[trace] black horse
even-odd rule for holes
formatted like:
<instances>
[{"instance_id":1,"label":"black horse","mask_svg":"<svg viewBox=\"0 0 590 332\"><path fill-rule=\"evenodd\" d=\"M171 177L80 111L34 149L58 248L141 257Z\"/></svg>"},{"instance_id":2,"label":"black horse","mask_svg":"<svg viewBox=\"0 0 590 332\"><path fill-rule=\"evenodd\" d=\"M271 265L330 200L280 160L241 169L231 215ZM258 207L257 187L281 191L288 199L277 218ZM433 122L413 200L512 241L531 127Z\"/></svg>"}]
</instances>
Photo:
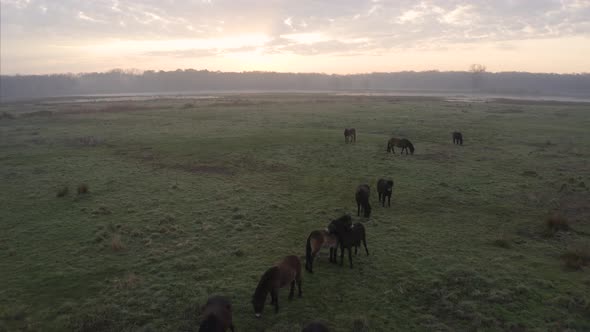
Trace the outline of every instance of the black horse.
<instances>
[{"instance_id":1,"label":"black horse","mask_svg":"<svg viewBox=\"0 0 590 332\"><path fill-rule=\"evenodd\" d=\"M226 298L222 296L213 296L208 299L206 304L202 307L203 319L200 325L199 332L224 332L229 328L232 332L234 331L234 327L232 319L232 307L230 301Z\"/></svg>"},{"instance_id":2,"label":"black horse","mask_svg":"<svg viewBox=\"0 0 590 332\"><path fill-rule=\"evenodd\" d=\"M393 189L394 184L393 180L391 180L379 179L377 183L377 189L379 197L379 201L382 205L384 208L385 204L385 200L387 197L388 201L388 206L391 206L390 202L391 202L392 191Z\"/></svg>"},{"instance_id":3,"label":"black horse","mask_svg":"<svg viewBox=\"0 0 590 332\"><path fill-rule=\"evenodd\" d=\"M343 266L344 254L344 250L348 248L349 263L351 268L353 267L352 258L352 247L355 247L355 256L358 252L358 247L362 244L364 245L367 255L369 254L366 242L366 234L364 226L360 223L357 223L349 227L345 224L339 223L339 220L333 220L328 227L329 230L334 232L338 238L338 242L340 246L341 252L341 258L340 265Z\"/></svg>"},{"instance_id":4,"label":"black horse","mask_svg":"<svg viewBox=\"0 0 590 332\"><path fill-rule=\"evenodd\" d=\"M371 206L369 202L370 191L370 187L366 184L362 184L357 187L355 194L357 205L357 216L360 216L361 210L364 214L364 217L369 218L371 213Z\"/></svg>"},{"instance_id":5,"label":"black horse","mask_svg":"<svg viewBox=\"0 0 590 332\"><path fill-rule=\"evenodd\" d=\"M388 141L387 148L387 152L392 152L394 155L395 153L394 147L398 147L402 149L401 153L402 155L405 149L407 156L409 150L411 154L414 154L415 149L412 143L407 139L392 138Z\"/></svg>"},{"instance_id":6,"label":"black horse","mask_svg":"<svg viewBox=\"0 0 590 332\"><path fill-rule=\"evenodd\" d=\"M463 145L463 137L462 133L456 131L452 133L453 143L456 144Z\"/></svg>"},{"instance_id":7,"label":"black horse","mask_svg":"<svg viewBox=\"0 0 590 332\"><path fill-rule=\"evenodd\" d=\"M345 142L346 143L355 143L356 141L356 132L355 128L345 128L344 132Z\"/></svg>"}]
</instances>

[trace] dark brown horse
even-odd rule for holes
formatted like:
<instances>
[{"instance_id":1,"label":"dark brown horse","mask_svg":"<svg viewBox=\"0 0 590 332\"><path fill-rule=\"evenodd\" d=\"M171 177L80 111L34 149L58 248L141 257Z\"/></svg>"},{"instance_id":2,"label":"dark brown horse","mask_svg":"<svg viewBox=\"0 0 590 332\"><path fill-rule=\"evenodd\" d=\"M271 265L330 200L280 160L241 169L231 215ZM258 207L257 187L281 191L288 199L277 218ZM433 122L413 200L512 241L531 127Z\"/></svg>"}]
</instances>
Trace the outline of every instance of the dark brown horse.
<instances>
[{"instance_id":1,"label":"dark brown horse","mask_svg":"<svg viewBox=\"0 0 590 332\"><path fill-rule=\"evenodd\" d=\"M391 201L392 191L394 184L393 180L391 180L379 179L377 183L377 189L379 197L379 202L383 205L381 206L385 207L385 200L387 197L388 201L388 206L391 206L390 201Z\"/></svg>"},{"instance_id":2,"label":"dark brown horse","mask_svg":"<svg viewBox=\"0 0 590 332\"><path fill-rule=\"evenodd\" d=\"M232 306L229 300L222 296L213 296L208 299L206 304L202 308L202 315L203 319L200 325L199 332L224 332L229 328L232 332L234 331L234 327L232 319Z\"/></svg>"},{"instance_id":3,"label":"dark brown horse","mask_svg":"<svg viewBox=\"0 0 590 332\"><path fill-rule=\"evenodd\" d=\"M352 247L355 247L355 256L358 251L358 247L362 244L364 245L367 255L369 254L366 242L366 234L364 226L360 223L353 224L351 228L342 227L336 224L337 220L331 222L328 228L334 231L338 239L341 251L341 260L340 265L343 265L344 254L344 250L348 248L349 263L351 268L353 267L352 260Z\"/></svg>"},{"instance_id":4,"label":"dark brown horse","mask_svg":"<svg viewBox=\"0 0 590 332\"><path fill-rule=\"evenodd\" d=\"M362 184L357 187L355 194L355 198L357 203L357 216L360 216L361 211L364 213L364 217L369 218L371 213L371 206L369 202L370 191L370 187L366 184Z\"/></svg>"},{"instance_id":5,"label":"dark brown horse","mask_svg":"<svg viewBox=\"0 0 590 332\"><path fill-rule=\"evenodd\" d=\"M286 257L275 266L268 269L262 276L252 298L252 302L256 318L257 317L261 317L268 293L271 295L271 304L275 306L275 311L277 314L279 310L278 295L278 290L290 284L290 288L289 301L293 298L294 294L295 284L297 282L299 292L298 296L302 297L302 290L301 286L302 282L301 263L300 258L293 255L286 256Z\"/></svg>"},{"instance_id":6,"label":"dark brown horse","mask_svg":"<svg viewBox=\"0 0 590 332\"><path fill-rule=\"evenodd\" d=\"M355 128L345 128L344 132L345 142L346 143L352 142L356 142L356 132Z\"/></svg>"},{"instance_id":7,"label":"dark brown horse","mask_svg":"<svg viewBox=\"0 0 590 332\"><path fill-rule=\"evenodd\" d=\"M329 330L326 325L320 322L316 321L312 322L311 322L304 327L302 331L303 332L329 332Z\"/></svg>"},{"instance_id":8,"label":"dark brown horse","mask_svg":"<svg viewBox=\"0 0 590 332\"><path fill-rule=\"evenodd\" d=\"M456 131L452 133L453 143L456 144L463 145L463 138L462 133Z\"/></svg>"},{"instance_id":9,"label":"dark brown horse","mask_svg":"<svg viewBox=\"0 0 590 332\"><path fill-rule=\"evenodd\" d=\"M321 248L329 248L330 252L330 256L329 261L335 263L338 245L338 240L335 234L330 234L328 230L318 230L311 232L307 240L306 249L306 260L305 267L308 272L313 273L313 261L316 255L317 255Z\"/></svg>"},{"instance_id":10,"label":"dark brown horse","mask_svg":"<svg viewBox=\"0 0 590 332\"><path fill-rule=\"evenodd\" d=\"M412 155L413 154L415 149L413 145L409 140L405 139L392 138L388 141L387 148L387 152L392 152L394 155L395 153L394 147L398 147L402 149L401 153L402 155L405 149L406 152L406 156L408 153L408 149Z\"/></svg>"}]
</instances>

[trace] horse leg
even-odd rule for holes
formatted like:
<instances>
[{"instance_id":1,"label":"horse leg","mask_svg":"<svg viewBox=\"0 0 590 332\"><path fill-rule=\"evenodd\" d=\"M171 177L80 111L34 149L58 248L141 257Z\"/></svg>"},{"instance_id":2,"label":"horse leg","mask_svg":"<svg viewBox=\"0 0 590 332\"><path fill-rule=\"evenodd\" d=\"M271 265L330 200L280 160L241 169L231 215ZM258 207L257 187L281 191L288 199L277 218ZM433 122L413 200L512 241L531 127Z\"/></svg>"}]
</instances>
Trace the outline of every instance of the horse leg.
<instances>
[{"instance_id":1,"label":"horse leg","mask_svg":"<svg viewBox=\"0 0 590 332\"><path fill-rule=\"evenodd\" d=\"M357 216L360 216L361 208L361 207L360 203L357 203Z\"/></svg>"},{"instance_id":2,"label":"horse leg","mask_svg":"<svg viewBox=\"0 0 590 332\"><path fill-rule=\"evenodd\" d=\"M369 252L367 247L366 238L363 238L363 244L365 248L367 256L369 255Z\"/></svg>"},{"instance_id":3,"label":"horse leg","mask_svg":"<svg viewBox=\"0 0 590 332\"><path fill-rule=\"evenodd\" d=\"M235 332L235 331L233 323L231 323L229 327L231 331L231 332Z\"/></svg>"},{"instance_id":4,"label":"horse leg","mask_svg":"<svg viewBox=\"0 0 590 332\"><path fill-rule=\"evenodd\" d=\"M298 297L302 297L302 279L300 278L297 279L298 293Z\"/></svg>"},{"instance_id":5,"label":"horse leg","mask_svg":"<svg viewBox=\"0 0 590 332\"><path fill-rule=\"evenodd\" d=\"M340 256L341 260L340 265L343 266L344 248L345 247L341 246L341 256L340 254L341 258Z\"/></svg>"},{"instance_id":6,"label":"horse leg","mask_svg":"<svg viewBox=\"0 0 590 332\"><path fill-rule=\"evenodd\" d=\"M291 300L292 300L292 299L294 295L295 284L295 280L294 279L291 283L290 287L290 291L288 299Z\"/></svg>"},{"instance_id":7,"label":"horse leg","mask_svg":"<svg viewBox=\"0 0 590 332\"><path fill-rule=\"evenodd\" d=\"M352 259L352 252L351 247L348 248L349 260L350 267L351 269L353 268Z\"/></svg>"},{"instance_id":8,"label":"horse leg","mask_svg":"<svg viewBox=\"0 0 590 332\"><path fill-rule=\"evenodd\" d=\"M278 313L279 311L278 294L278 289L275 289L271 290L271 297L273 298L275 309L275 313Z\"/></svg>"}]
</instances>

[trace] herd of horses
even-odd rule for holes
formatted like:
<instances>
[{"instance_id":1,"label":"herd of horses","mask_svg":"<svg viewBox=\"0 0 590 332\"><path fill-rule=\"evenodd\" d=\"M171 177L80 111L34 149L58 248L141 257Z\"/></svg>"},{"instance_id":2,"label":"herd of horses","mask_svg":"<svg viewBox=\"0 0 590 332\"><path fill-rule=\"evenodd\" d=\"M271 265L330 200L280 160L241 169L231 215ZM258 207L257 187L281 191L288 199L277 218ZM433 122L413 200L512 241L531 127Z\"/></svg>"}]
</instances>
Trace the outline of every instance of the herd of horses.
<instances>
[{"instance_id":1,"label":"herd of horses","mask_svg":"<svg viewBox=\"0 0 590 332\"><path fill-rule=\"evenodd\" d=\"M349 266L353 269L352 252L353 246L357 256L359 246L363 245L367 256L370 254L367 246L365 226L361 223L352 223L352 215L347 214L331 221L326 229L312 231L307 238L305 253L305 270L313 274L313 261L323 247L329 249L329 262L337 265L337 258L338 248L340 248L340 266L344 265L344 251L348 251ZM275 265L267 269L262 275L252 297L252 303L255 316L260 319L269 293L271 300L270 304L274 307L275 314L279 312L279 289L290 286L289 300L293 299L296 285L298 289L298 297L302 297L302 267L301 258L295 255L288 255ZM212 296L202 308L202 319L199 332L223 332L229 330L234 331L231 302L223 296ZM369 218L371 214L371 206L369 202L370 188L369 184L361 184L356 188L355 197L357 204L357 217L362 213L364 217ZM391 200L394 184L393 180L380 178L377 182L377 190L379 197L379 202L384 208L387 199L387 205L391 207ZM401 148L401 155L406 150L406 155L414 153L415 149L412 143L407 139L390 138L387 143L387 152L395 154L394 147ZM322 323L315 320L304 327L302 332L329 332L328 328ZM356 143L356 131L353 127L344 129L345 143ZM453 144L463 145L463 135L459 132L452 132Z\"/></svg>"}]
</instances>

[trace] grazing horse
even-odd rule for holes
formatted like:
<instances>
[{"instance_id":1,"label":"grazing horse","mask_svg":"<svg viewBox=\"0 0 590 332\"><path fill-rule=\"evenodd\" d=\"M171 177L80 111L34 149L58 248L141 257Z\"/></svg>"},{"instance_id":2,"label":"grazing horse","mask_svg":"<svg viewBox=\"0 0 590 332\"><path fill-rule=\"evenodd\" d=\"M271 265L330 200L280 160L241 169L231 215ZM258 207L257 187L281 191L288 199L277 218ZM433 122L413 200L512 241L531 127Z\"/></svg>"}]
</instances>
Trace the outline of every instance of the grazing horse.
<instances>
[{"instance_id":1,"label":"grazing horse","mask_svg":"<svg viewBox=\"0 0 590 332\"><path fill-rule=\"evenodd\" d=\"M409 140L405 139L392 138L388 141L387 148L387 152L391 152L395 153L394 147L398 147L402 149L401 153L402 155L404 150L405 150L407 156L409 150L411 154L413 154L415 149L413 145Z\"/></svg>"},{"instance_id":2,"label":"grazing horse","mask_svg":"<svg viewBox=\"0 0 590 332\"><path fill-rule=\"evenodd\" d=\"M355 128L345 128L344 132L345 142L346 143L352 142L356 142L356 132Z\"/></svg>"},{"instance_id":3,"label":"grazing horse","mask_svg":"<svg viewBox=\"0 0 590 332\"><path fill-rule=\"evenodd\" d=\"M366 234L364 226L360 223L357 223L348 228L339 227L334 223L338 220L335 220L330 224L329 229L335 230L337 235L341 251L341 260L340 265L343 265L344 254L344 250L348 248L349 263L351 268L353 267L352 260L352 247L355 246L355 256L358 251L358 247L362 244L364 245L367 255L369 254L366 242Z\"/></svg>"},{"instance_id":4,"label":"grazing horse","mask_svg":"<svg viewBox=\"0 0 590 332\"><path fill-rule=\"evenodd\" d=\"M335 263L336 259L338 244L338 240L336 235L332 234L327 230L316 230L311 232L307 240L306 249L306 260L305 267L308 272L313 273L313 261L316 255L317 255L321 248L329 248L330 252L330 256L329 261Z\"/></svg>"},{"instance_id":5,"label":"grazing horse","mask_svg":"<svg viewBox=\"0 0 590 332\"><path fill-rule=\"evenodd\" d=\"M463 138L462 133L456 131L452 133L453 142L454 144L458 144L463 145Z\"/></svg>"},{"instance_id":6,"label":"grazing horse","mask_svg":"<svg viewBox=\"0 0 590 332\"><path fill-rule=\"evenodd\" d=\"M292 255L286 257L276 265L270 268L262 275L252 298L252 302L256 318L260 318L269 292L271 296L271 304L275 306L275 313L279 312L278 293L279 289L284 287L290 284L289 301L293 298L294 295L295 283L297 283L299 292L298 296L302 297L302 290L301 286L302 282L301 263L300 258Z\"/></svg>"},{"instance_id":7,"label":"grazing horse","mask_svg":"<svg viewBox=\"0 0 590 332\"><path fill-rule=\"evenodd\" d=\"M371 213L371 206L369 202L370 188L367 184L362 184L357 187L355 194L357 205L357 216L360 216L361 211L364 212L364 217L369 218Z\"/></svg>"},{"instance_id":8,"label":"grazing horse","mask_svg":"<svg viewBox=\"0 0 590 332\"><path fill-rule=\"evenodd\" d=\"M391 180L379 179L377 183L377 189L379 196L379 202L382 203L382 206L385 207L385 200L387 197L388 201L388 206L391 206L390 201L391 201L392 191L394 184L393 180Z\"/></svg>"},{"instance_id":9,"label":"grazing horse","mask_svg":"<svg viewBox=\"0 0 590 332\"><path fill-rule=\"evenodd\" d=\"M203 319L200 325L199 332L225 332L228 328L233 332L234 332L234 327L232 319L232 306L229 300L222 296L213 296L208 299L206 303L202 308L203 316L202 314Z\"/></svg>"},{"instance_id":10,"label":"grazing horse","mask_svg":"<svg viewBox=\"0 0 590 332\"><path fill-rule=\"evenodd\" d=\"M302 331L303 332L329 332L329 329L323 323L316 321L312 322L311 322L304 327Z\"/></svg>"}]
</instances>

